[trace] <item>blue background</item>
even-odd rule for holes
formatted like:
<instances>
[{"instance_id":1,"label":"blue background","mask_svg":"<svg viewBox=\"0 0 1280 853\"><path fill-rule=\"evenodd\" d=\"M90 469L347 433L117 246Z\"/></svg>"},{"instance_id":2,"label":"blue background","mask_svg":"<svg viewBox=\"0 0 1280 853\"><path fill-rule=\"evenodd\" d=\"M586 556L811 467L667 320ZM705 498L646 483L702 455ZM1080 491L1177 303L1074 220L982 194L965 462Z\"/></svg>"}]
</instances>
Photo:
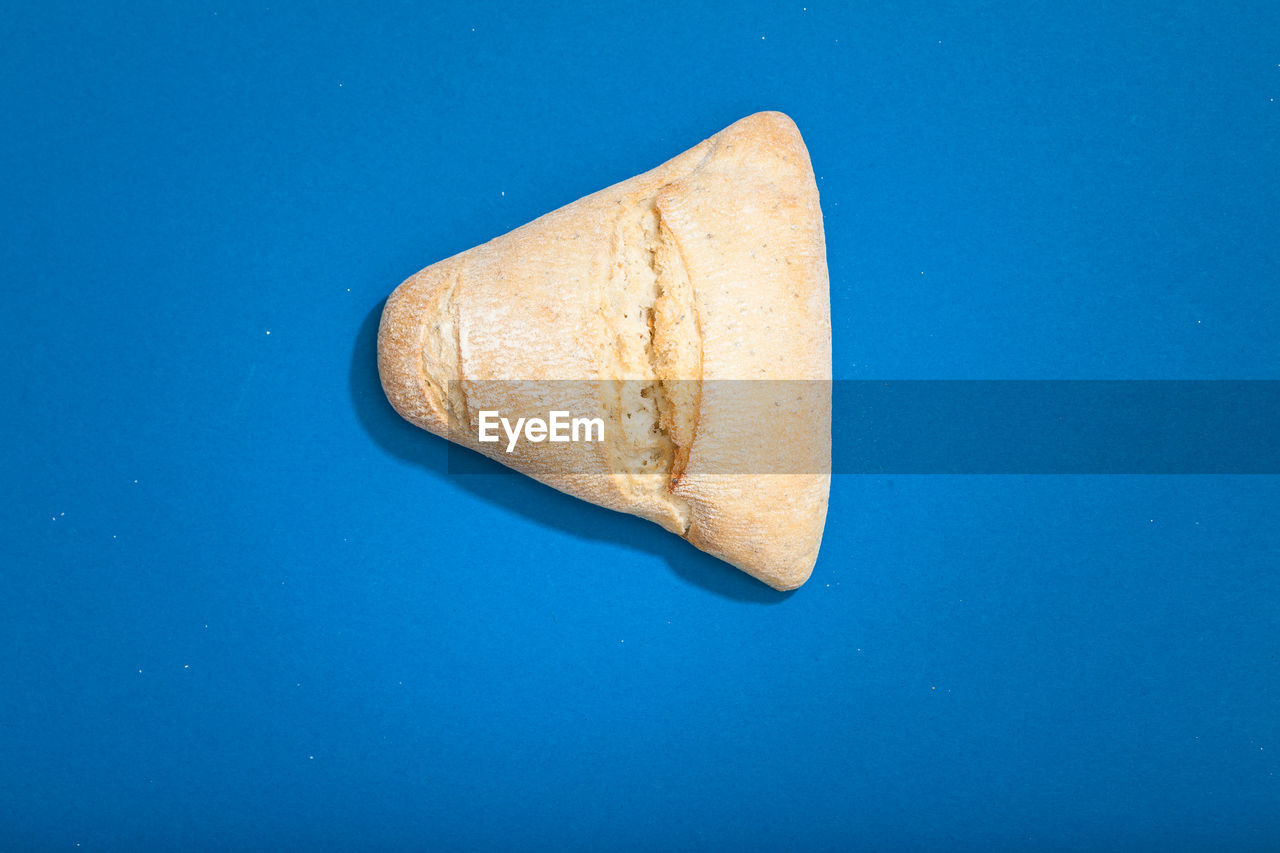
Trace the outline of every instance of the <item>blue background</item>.
<instances>
[{"instance_id":1,"label":"blue background","mask_svg":"<svg viewBox=\"0 0 1280 853\"><path fill-rule=\"evenodd\" d=\"M528 6L400 3L364 9L217 2L212 4L24 5L0 21L3 396L0 567L0 849L430 846L437 849L1203 848L1274 849L1280 844L1280 480L1275 477L837 477L822 555L807 587L779 595L644 522L577 502L520 477L449 477L443 443L397 419L377 386L373 340L382 299L413 271L670 157L748 113L781 108L799 123L820 179L831 276L837 378L1280 379L1280 5L1250 4L789 4Z\"/></svg>"}]
</instances>

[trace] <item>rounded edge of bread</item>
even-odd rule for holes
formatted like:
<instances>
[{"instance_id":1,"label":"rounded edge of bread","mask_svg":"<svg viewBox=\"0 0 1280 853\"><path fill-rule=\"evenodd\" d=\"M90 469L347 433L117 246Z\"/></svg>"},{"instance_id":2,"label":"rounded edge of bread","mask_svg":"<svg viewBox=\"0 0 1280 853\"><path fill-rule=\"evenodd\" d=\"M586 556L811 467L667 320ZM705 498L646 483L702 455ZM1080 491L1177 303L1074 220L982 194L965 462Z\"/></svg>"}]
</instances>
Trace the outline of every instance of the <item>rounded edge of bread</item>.
<instances>
[{"instance_id":1,"label":"rounded edge of bread","mask_svg":"<svg viewBox=\"0 0 1280 853\"><path fill-rule=\"evenodd\" d=\"M453 276L450 261L446 260L425 268L407 279L395 289L386 301L381 315L377 339L377 362L382 387L393 408L408 421L446 439L449 433L448 389L431 380L423 362L428 324L447 310L447 296Z\"/></svg>"},{"instance_id":2,"label":"rounded edge of bread","mask_svg":"<svg viewBox=\"0 0 1280 853\"><path fill-rule=\"evenodd\" d=\"M818 191L807 149L793 120L780 112L750 115L716 135L714 148L694 173L666 187L661 202L666 223L676 233L696 294L702 336L704 385L723 394L704 392L686 474L675 490L693 507L689 541L779 590L796 589L811 576L820 548L829 504L831 339L829 280ZM720 380L808 381L803 417L742 421L751 404L717 403L716 396L732 397L733 388L713 387ZM784 457L761 463L746 457L746 447Z\"/></svg>"}]
</instances>

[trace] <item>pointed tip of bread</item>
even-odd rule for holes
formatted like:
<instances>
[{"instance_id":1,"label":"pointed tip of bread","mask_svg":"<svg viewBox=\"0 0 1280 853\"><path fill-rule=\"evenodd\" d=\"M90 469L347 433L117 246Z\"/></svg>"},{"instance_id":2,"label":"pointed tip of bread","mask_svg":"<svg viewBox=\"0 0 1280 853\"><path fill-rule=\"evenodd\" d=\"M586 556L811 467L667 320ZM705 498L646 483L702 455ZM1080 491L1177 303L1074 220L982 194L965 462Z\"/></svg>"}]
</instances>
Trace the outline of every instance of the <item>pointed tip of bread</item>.
<instances>
[{"instance_id":1,"label":"pointed tip of bread","mask_svg":"<svg viewBox=\"0 0 1280 853\"><path fill-rule=\"evenodd\" d=\"M798 138L800 133L796 124L790 116L780 111L772 110L764 110L747 116L729 127L732 128L741 125L745 127L749 127L758 132L771 132L789 138Z\"/></svg>"},{"instance_id":2,"label":"pointed tip of bread","mask_svg":"<svg viewBox=\"0 0 1280 853\"><path fill-rule=\"evenodd\" d=\"M731 144L739 139L749 140L751 149L762 153L781 154L787 159L794 159L806 169L810 168L807 149L797 125L787 114L777 111L761 111L745 117L726 128L714 137L721 145ZM796 158L790 155L802 153L804 158Z\"/></svg>"},{"instance_id":3,"label":"pointed tip of bread","mask_svg":"<svg viewBox=\"0 0 1280 853\"><path fill-rule=\"evenodd\" d=\"M814 566L814 561L807 564L799 564L781 571L765 574L752 574L757 578L779 592L788 592L796 590L810 579Z\"/></svg>"}]
</instances>

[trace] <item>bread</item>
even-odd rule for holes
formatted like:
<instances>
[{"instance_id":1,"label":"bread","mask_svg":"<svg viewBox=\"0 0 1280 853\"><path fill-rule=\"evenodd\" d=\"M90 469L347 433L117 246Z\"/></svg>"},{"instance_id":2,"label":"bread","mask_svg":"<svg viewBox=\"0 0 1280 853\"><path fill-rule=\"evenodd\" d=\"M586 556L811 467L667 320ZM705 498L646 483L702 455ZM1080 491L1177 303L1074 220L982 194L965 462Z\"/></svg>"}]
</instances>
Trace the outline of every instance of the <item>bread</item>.
<instances>
[{"instance_id":1,"label":"bread","mask_svg":"<svg viewBox=\"0 0 1280 853\"><path fill-rule=\"evenodd\" d=\"M385 304L378 339L379 372L390 403L408 420L584 500L647 518L779 590L797 588L811 575L826 519L830 474L830 311L824 237L816 184L806 148L792 120L776 111L751 115L651 171L576 201L496 239L425 268L399 286ZM495 443L479 441L481 411L514 416L555 410L602 419L604 441Z\"/></svg>"}]
</instances>

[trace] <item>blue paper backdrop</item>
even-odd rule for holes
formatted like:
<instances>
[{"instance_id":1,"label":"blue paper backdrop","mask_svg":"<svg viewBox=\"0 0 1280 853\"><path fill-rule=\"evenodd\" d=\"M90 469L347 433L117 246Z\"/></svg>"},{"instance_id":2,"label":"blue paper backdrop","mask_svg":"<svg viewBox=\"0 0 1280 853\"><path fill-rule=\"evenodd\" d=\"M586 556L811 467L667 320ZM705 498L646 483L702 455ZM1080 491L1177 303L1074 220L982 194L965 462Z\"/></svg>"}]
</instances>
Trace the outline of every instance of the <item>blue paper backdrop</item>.
<instances>
[{"instance_id":1,"label":"blue paper backdrop","mask_svg":"<svg viewBox=\"0 0 1280 853\"><path fill-rule=\"evenodd\" d=\"M1280 484L1276 477L837 477L822 555L808 586L780 596L646 523L580 503L519 477L451 478L441 442L397 419L377 387L373 345L380 302L409 273L666 159L754 110L782 109L799 123L820 179L831 273L836 376L847 378L1280 379L1280 8L1274 3L760 4L218 3L26 4L0 19L0 263L4 357L0 563L0 849L98 850L267 848L580 849L1184 849L1280 847Z\"/></svg>"}]
</instances>

